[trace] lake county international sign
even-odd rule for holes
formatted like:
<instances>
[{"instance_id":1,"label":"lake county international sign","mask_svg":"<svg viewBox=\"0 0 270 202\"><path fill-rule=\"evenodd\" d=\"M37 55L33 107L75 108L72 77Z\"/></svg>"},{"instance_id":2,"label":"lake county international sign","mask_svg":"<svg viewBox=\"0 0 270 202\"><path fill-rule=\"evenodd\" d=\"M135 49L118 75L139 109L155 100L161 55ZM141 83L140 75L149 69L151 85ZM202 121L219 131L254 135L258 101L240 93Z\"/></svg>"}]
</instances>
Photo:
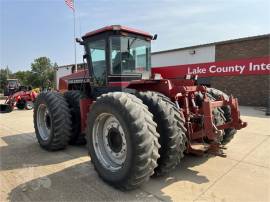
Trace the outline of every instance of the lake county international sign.
<instances>
[{"instance_id":1,"label":"lake county international sign","mask_svg":"<svg viewBox=\"0 0 270 202\"><path fill-rule=\"evenodd\" d=\"M270 56L265 57L253 58L246 59L236 60L230 60L214 62L206 63L191 64L183 65L168 66L160 67L152 67L152 73L160 74L164 78L175 78L182 77L189 74L194 74L199 75L199 77L223 76L230 76L253 75L265 75L270 74Z\"/></svg>"}]
</instances>

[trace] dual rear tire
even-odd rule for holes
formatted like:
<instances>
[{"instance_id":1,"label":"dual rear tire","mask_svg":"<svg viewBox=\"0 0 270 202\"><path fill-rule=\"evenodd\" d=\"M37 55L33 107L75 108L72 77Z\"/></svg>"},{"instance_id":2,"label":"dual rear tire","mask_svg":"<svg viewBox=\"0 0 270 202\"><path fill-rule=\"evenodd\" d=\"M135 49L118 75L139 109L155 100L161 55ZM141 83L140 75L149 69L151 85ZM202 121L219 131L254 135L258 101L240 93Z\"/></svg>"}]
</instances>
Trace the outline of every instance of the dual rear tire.
<instances>
[{"instance_id":1,"label":"dual rear tire","mask_svg":"<svg viewBox=\"0 0 270 202\"><path fill-rule=\"evenodd\" d=\"M66 101L62 94L55 92L41 92L37 98L34 105L34 126L37 139L41 147L47 150L51 150L51 151L63 149L66 147L71 137L71 124L72 126L70 110Z\"/></svg>"},{"instance_id":2,"label":"dual rear tire","mask_svg":"<svg viewBox=\"0 0 270 202\"><path fill-rule=\"evenodd\" d=\"M34 108L34 124L36 135L40 145L45 149L50 150L56 150L63 149L69 144L81 144L85 143L85 139L81 134L80 105L80 91L68 91L63 95L56 92L42 92L38 97L35 103Z\"/></svg>"},{"instance_id":3,"label":"dual rear tire","mask_svg":"<svg viewBox=\"0 0 270 202\"><path fill-rule=\"evenodd\" d=\"M185 150L186 138L185 134L186 130L184 126L184 118L174 104L165 96L159 93L149 91L145 92L139 92L133 95L122 92L103 94L92 107L88 116L87 138L89 152L95 167L102 179L116 187L126 189L132 189L138 186L147 180L152 175L163 175L173 170L179 163ZM117 133L119 137L118 146L117 142L113 145L110 140L110 136L114 136L116 140Z\"/></svg>"},{"instance_id":4,"label":"dual rear tire","mask_svg":"<svg viewBox=\"0 0 270 202\"><path fill-rule=\"evenodd\" d=\"M134 95L122 92L116 92L101 95L91 107L88 116L86 133L87 145L92 162L97 172L103 180L118 188L125 189L134 189L149 179L152 174L162 175L172 170L179 163L185 149L185 144L186 140L185 133L184 120L175 105L165 96L161 94L153 92L141 92ZM76 142L79 136L79 126L80 120L78 116L79 112L79 92L73 91L69 91L63 95L55 92L40 93L35 103L34 116L34 123L37 139L42 148L49 150L55 150L64 149L70 142Z\"/></svg>"}]
</instances>

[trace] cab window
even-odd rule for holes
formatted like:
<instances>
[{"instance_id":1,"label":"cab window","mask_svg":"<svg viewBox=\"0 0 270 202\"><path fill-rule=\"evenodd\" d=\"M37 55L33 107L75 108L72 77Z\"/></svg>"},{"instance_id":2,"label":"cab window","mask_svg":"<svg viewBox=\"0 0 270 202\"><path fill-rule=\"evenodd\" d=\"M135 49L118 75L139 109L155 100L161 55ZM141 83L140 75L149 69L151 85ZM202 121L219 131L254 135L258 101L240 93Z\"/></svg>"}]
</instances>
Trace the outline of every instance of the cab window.
<instances>
[{"instance_id":1,"label":"cab window","mask_svg":"<svg viewBox=\"0 0 270 202\"><path fill-rule=\"evenodd\" d=\"M110 38L111 56L111 73L114 74L142 74L142 73L150 71L150 55L151 51L150 47L150 43L151 42L134 37L115 36Z\"/></svg>"}]
</instances>

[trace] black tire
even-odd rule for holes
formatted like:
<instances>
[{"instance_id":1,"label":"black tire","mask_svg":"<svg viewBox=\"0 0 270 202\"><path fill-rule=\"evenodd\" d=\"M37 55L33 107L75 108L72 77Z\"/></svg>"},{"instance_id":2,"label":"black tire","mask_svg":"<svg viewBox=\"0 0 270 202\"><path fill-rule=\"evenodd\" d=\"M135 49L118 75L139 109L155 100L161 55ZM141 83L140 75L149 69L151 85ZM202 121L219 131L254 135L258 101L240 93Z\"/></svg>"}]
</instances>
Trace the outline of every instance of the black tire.
<instances>
[{"instance_id":1,"label":"black tire","mask_svg":"<svg viewBox=\"0 0 270 202\"><path fill-rule=\"evenodd\" d=\"M10 113L13 109L9 104L0 104L0 113Z\"/></svg>"},{"instance_id":2,"label":"black tire","mask_svg":"<svg viewBox=\"0 0 270 202\"><path fill-rule=\"evenodd\" d=\"M25 109L26 105L26 101L24 99L20 99L16 104L16 107L20 110L21 110Z\"/></svg>"},{"instance_id":3,"label":"black tire","mask_svg":"<svg viewBox=\"0 0 270 202\"><path fill-rule=\"evenodd\" d=\"M41 147L47 150L58 150L63 149L67 146L70 139L71 133L71 118L70 111L68 107L68 103L64 99L63 95L57 92L41 92L37 98L34 104L34 126L37 139ZM38 125L38 117L37 119L38 114L38 110L41 105L46 107L48 110L50 118L49 120L50 124L50 132L46 141L41 136Z\"/></svg>"},{"instance_id":4,"label":"black tire","mask_svg":"<svg viewBox=\"0 0 270 202\"><path fill-rule=\"evenodd\" d=\"M237 132L237 130L233 128L228 128L223 131L225 132L223 137L222 144L227 144L232 140L234 136ZM220 98L220 96L223 96L225 100L229 100L229 96L225 93L217 89L213 88L208 88L207 90L209 94L211 94L215 100ZM231 121L231 110L229 106L224 106L220 108L223 110L225 119L225 122L227 122Z\"/></svg>"},{"instance_id":5,"label":"black tire","mask_svg":"<svg viewBox=\"0 0 270 202\"><path fill-rule=\"evenodd\" d=\"M169 98L162 94L156 92L149 91L145 92L139 92L135 95L142 100L144 104L148 106L149 110L154 116L154 120L157 124L157 132L160 134L159 143L161 146L159 150L160 157L157 162L158 162L158 166L155 170L155 175L163 175L171 171L180 163L180 159L184 156L184 152L186 148L186 129L184 125L185 121L181 114L173 102Z\"/></svg>"},{"instance_id":6,"label":"black tire","mask_svg":"<svg viewBox=\"0 0 270 202\"><path fill-rule=\"evenodd\" d=\"M124 92L113 92L115 93L102 94L91 107L90 111L88 114L87 127L87 131L86 135L88 146L90 156L96 170L99 175L103 180L116 187L121 189L128 190L136 188L149 179L149 178L154 172L155 167L157 167L157 160L159 157L158 150L160 146L158 142L159 135L156 131L156 124L153 120L153 115L148 110L147 106L143 104L141 100L135 96ZM106 113L108 113L116 117L124 131L124 136L126 140L126 149L127 147L126 157L123 163L119 169L113 171L103 165L95 150L93 140L94 134L93 130L95 122L100 115Z\"/></svg>"},{"instance_id":7,"label":"black tire","mask_svg":"<svg viewBox=\"0 0 270 202\"><path fill-rule=\"evenodd\" d=\"M70 110L71 116L72 125L71 126L71 130L72 130L70 139L69 143L72 144L85 144L86 142L85 138L84 137L81 133L81 123L80 104L80 100L81 92L78 90L71 90L64 93L64 96L68 104Z\"/></svg>"}]
</instances>

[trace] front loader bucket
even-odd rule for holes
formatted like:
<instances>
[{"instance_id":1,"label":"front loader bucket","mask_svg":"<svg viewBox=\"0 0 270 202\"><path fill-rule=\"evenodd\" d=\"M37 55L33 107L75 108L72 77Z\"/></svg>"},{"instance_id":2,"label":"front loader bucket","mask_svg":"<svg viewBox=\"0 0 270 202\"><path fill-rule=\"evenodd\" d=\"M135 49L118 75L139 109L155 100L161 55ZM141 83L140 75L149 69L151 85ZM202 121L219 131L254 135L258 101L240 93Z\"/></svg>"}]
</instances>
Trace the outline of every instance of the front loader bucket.
<instances>
[{"instance_id":1,"label":"front loader bucket","mask_svg":"<svg viewBox=\"0 0 270 202\"><path fill-rule=\"evenodd\" d=\"M8 104L0 104L0 113L8 113L12 111L12 107Z\"/></svg>"}]
</instances>

